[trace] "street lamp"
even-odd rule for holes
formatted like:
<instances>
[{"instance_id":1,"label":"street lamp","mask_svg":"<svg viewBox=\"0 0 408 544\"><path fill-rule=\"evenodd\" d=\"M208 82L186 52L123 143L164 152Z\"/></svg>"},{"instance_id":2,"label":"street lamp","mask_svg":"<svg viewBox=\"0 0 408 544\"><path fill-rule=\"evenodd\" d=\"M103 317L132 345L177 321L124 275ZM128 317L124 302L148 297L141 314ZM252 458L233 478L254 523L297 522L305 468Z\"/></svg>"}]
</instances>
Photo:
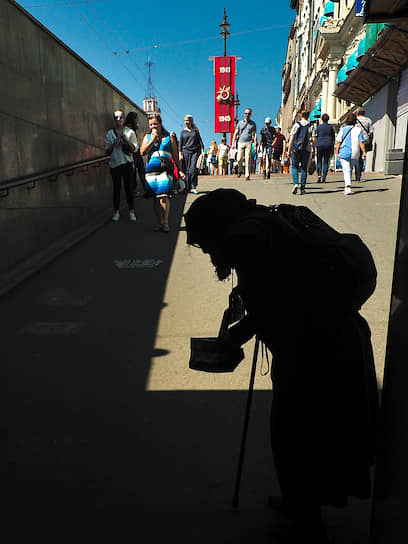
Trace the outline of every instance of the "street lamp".
<instances>
[{"instance_id":1,"label":"street lamp","mask_svg":"<svg viewBox=\"0 0 408 544\"><path fill-rule=\"evenodd\" d=\"M240 103L238 93L236 93L236 97L234 101L235 109L235 124L239 123L238 122L238 108L240 105Z\"/></svg>"},{"instance_id":2,"label":"street lamp","mask_svg":"<svg viewBox=\"0 0 408 544\"><path fill-rule=\"evenodd\" d=\"M219 26L222 28L221 33L220 33L224 40L224 56L227 56L227 38L230 34L229 30L228 30L230 25L227 20L226 10L224 7L224 17L222 22Z\"/></svg>"}]
</instances>

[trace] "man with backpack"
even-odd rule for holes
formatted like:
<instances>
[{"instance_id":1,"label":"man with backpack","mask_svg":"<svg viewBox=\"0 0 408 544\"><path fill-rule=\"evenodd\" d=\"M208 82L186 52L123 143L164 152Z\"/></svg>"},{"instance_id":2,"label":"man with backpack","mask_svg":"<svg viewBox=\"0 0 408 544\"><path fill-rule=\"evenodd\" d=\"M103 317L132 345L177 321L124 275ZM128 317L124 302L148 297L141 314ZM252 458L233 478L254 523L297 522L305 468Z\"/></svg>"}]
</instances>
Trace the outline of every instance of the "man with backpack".
<instances>
[{"instance_id":1,"label":"man with backpack","mask_svg":"<svg viewBox=\"0 0 408 544\"><path fill-rule=\"evenodd\" d=\"M367 499L371 496L370 467L374 464L376 419L378 410L377 386L369 326L359 312L362 305L374 292L376 284L376 268L370 251L358 235L339 233L306 207L283 204L276 206L261 206L235 189L216 189L194 201L185 215L187 242L209 254L219 280L225 280L235 268L239 282L236 288L243 301L245 316L219 337L220 349L239 347L255 335L273 354L271 374L273 389L270 429L274 463L282 496L269 498L269 505L292 522L293 542L330 543L322 517L321 506L345 507L350 496Z\"/></svg>"},{"instance_id":2,"label":"man with backpack","mask_svg":"<svg viewBox=\"0 0 408 544\"><path fill-rule=\"evenodd\" d=\"M273 143L276 137L276 132L275 128L271 125L272 121L270 117L265 117L265 127L262 128L260 132L260 148L262 147L263 151L265 154L265 167L263 171L263 177L270 179L271 168L273 149Z\"/></svg>"},{"instance_id":3,"label":"man with backpack","mask_svg":"<svg viewBox=\"0 0 408 544\"><path fill-rule=\"evenodd\" d=\"M290 133L290 137L288 147L288 153L291 158L291 162L293 183L292 194L297 194L300 188L300 194L305 194L305 190L309 163L311 158L311 154L315 155L315 144L312 138L313 134L313 129L309 119L310 112L303 110L301 113L301 119L295 123ZM300 185L299 182L299 173L300 175Z\"/></svg>"}]
</instances>

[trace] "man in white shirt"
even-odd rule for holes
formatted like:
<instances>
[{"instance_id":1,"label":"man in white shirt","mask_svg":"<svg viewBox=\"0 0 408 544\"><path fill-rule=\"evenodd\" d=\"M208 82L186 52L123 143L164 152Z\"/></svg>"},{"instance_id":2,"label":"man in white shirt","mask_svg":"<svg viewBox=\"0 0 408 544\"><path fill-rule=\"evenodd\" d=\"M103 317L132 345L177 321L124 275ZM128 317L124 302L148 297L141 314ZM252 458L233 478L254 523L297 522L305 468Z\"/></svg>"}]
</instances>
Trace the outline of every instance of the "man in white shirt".
<instances>
[{"instance_id":1,"label":"man in white shirt","mask_svg":"<svg viewBox=\"0 0 408 544\"><path fill-rule=\"evenodd\" d=\"M251 119L252 112L251 108L246 108L244 113L245 119L238 122L238 123L233 136L232 146L233 148L238 141L238 177L240 177L242 172L242 164L245 154L245 176L248 181L250 178L250 173L251 155L252 143L254 143L257 148L257 139L256 124Z\"/></svg>"},{"instance_id":2,"label":"man in white shirt","mask_svg":"<svg viewBox=\"0 0 408 544\"><path fill-rule=\"evenodd\" d=\"M373 124L371 119L365 115L365 107L360 107L357 111L357 125L361 128L363 133L364 141L366 152L372 150L372 143L370 146L370 141L372 141L373 133ZM355 166L355 171L356 181L360 181L362 172L365 170L365 159L362 158L362 153L360 153L360 157Z\"/></svg>"}]
</instances>

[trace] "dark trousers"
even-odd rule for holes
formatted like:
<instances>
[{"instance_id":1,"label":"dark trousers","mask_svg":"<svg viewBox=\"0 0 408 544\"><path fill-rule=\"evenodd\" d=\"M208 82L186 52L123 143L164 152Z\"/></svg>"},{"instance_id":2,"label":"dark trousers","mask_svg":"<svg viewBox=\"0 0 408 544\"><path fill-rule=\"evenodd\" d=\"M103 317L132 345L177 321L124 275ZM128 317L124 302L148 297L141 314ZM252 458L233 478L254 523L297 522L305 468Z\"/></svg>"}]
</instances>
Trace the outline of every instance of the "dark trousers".
<instances>
[{"instance_id":1,"label":"dark trousers","mask_svg":"<svg viewBox=\"0 0 408 544\"><path fill-rule=\"evenodd\" d=\"M322 177L322 181L325 183L329 165L329 160L332 153L332 146L318 146L317 149L317 172L319 177Z\"/></svg>"},{"instance_id":2,"label":"dark trousers","mask_svg":"<svg viewBox=\"0 0 408 544\"><path fill-rule=\"evenodd\" d=\"M362 158L362 152L360 148L360 153L359 158L356 163L355 166L355 177L356 181L360 181L361 179L361 175L364 170L364 161Z\"/></svg>"},{"instance_id":3,"label":"dark trousers","mask_svg":"<svg viewBox=\"0 0 408 544\"><path fill-rule=\"evenodd\" d=\"M301 188L305 188L307 177L307 173L308 164L310 156L310 151L300 150L296 151L291 151L291 167L293 183L294 185L299 184L299 173L300 175L300 180Z\"/></svg>"},{"instance_id":4,"label":"dark trousers","mask_svg":"<svg viewBox=\"0 0 408 544\"><path fill-rule=\"evenodd\" d=\"M145 189L145 167L143 159L139 151L138 151L133 154L134 165L133 182L134 183L133 188L135 190L137 186L137 173L139 176L139 178L143 189Z\"/></svg>"},{"instance_id":5,"label":"dark trousers","mask_svg":"<svg viewBox=\"0 0 408 544\"><path fill-rule=\"evenodd\" d=\"M200 150L194 151L183 150L183 159L184 171L186 178L186 189L190 190L197 187L198 183L198 171L196 166L198 158L200 154Z\"/></svg>"},{"instance_id":6,"label":"dark trousers","mask_svg":"<svg viewBox=\"0 0 408 544\"><path fill-rule=\"evenodd\" d=\"M133 167L132 163L128 162L125 164L123 164L111 169L111 173L113 182L113 202L115 210L119 210L120 206L120 199L122 179L123 181L126 197L129 211L134 208L133 191Z\"/></svg>"}]
</instances>

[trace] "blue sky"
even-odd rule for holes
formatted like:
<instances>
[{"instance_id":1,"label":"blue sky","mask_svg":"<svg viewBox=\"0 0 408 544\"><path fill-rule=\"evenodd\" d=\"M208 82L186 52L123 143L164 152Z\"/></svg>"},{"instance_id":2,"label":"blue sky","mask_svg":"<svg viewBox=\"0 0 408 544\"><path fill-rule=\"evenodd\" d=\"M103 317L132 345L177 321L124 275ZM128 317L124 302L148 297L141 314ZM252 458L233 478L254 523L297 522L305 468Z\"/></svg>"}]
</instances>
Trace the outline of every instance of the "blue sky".
<instances>
[{"instance_id":1,"label":"blue sky","mask_svg":"<svg viewBox=\"0 0 408 544\"><path fill-rule=\"evenodd\" d=\"M128 0L27 0L19 3L52 32L136 103L142 107L142 101L147 91L147 59L151 59L153 85L162 113L164 125L178 134L184 125L183 118L186 113L192 114L207 147L214 137L219 144L221 134L214 134L214 84L213 67L209 57L223 54L223 40L219 33L225 6L231 34L227 42L227 54L239 56L236 84L240 102L239 117L243 118L244 107L252 107L254 120L260 129L267 115L274 121L281 101L281 72L285 59L289 29L295 17L295 11L290 9L289 0L252 4L240 0L202 3L182 0L176 1L137 2Z\"/></svg>"}]
</instances>

